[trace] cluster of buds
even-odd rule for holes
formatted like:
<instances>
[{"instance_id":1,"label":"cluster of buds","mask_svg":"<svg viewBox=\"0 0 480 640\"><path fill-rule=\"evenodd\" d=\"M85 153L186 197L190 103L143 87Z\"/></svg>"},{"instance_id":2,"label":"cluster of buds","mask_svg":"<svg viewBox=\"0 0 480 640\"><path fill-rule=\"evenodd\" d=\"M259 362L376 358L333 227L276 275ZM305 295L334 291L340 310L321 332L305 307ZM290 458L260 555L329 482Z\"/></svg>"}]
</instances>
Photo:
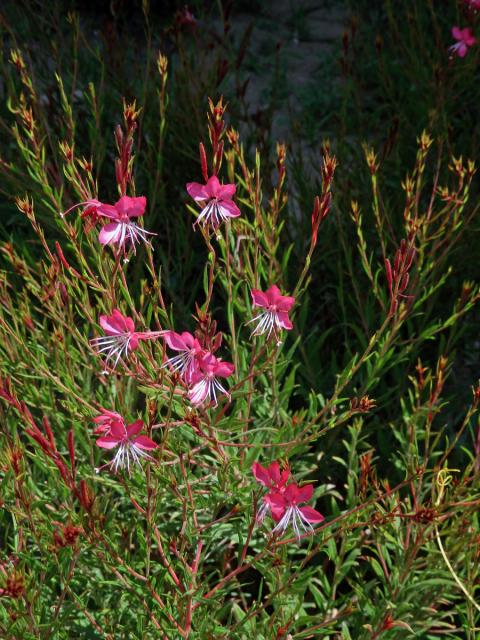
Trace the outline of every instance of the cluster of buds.
<instances>
[{"instance_id":1,"label":"cluster of buds","mask_svg":"<svg viewBox=\"0 0 480 640\"><path fill-rule=\"evenodd\" d=\"M5 582L3 587L0 587L0 597L5 597L14 599L18 599L22 597L25 591L25 584L24 575L15 569L6 576Z\"/></svg>"},{"instance_id":2,"label":"cluster of buds","mask_svg":"<svg viewBox=\"0 0 480 640\"><path fill-rule=\"evenodd\" d=\"M132 173L133 159L133 154L132 154L134 138L134 133L137 127L137 123L140 110L136 110L136 103L129 104L124 101L123 113L125 130L118 124L115 130L115 140L119 156L115 161L115 172L118 189L121 196L126 195L127 187L132 181L133 177Z\"/></svg>"},{"instance_id":3,"label":"cluster of buds","mask_svg":"<svg viewBox=\"0 0 480 640\"><path fill-rule=\"evenodd\" d=\"M330 211L332 198L331 190L334 176L337 165L337 161L335 156L330 155L330 150L328 144L324 148L321 170L322 180L321 194L315 198L314 207L311 218L312 230L312 237L310 250L313 250L317 243L319 226L322 221Z\"/></svg>"},{"instance_id":4,"label":"cluster of buds","mask_svg":"<svg viewBox=\"0 0 480 640\"><path fill-rule=\"evenodd\" d=\"M372 399L367 395L359 397L355 397L350 400L350 408L351 412L366 413L373 409L376 405L376 400Z\"/></svg>"},{"instance_id":5,"label":"cluster of buds","mask_svg":"<svg viewBox=\"0 0 480 640\"><path fill-rule=\"evenodd\" d=\"M288 468L281 471L279 463L275 460L266 468L256 462L252 467L252 472L257 482L269 490L263 497L263 503L257 514L257 522L262 522L269 513L276 524L272 532L282 534L291 525L297 538L300 539L302 533L313 533L312 524L322 523L324 516L310 506L298 506L310 500L313 495L313 484L300 486L294 481Z\"/></svg>"},{"instance_id":6,"label":"cluster of buds","mask_svg":"<svg viewBox=\"0 0 480 640\"><path fill-rule=\"evenodd\" d=\"M82 528L69 523L66 526L59 522L53 522L53 524L57 526L53 533L54 545L58 548L71 547L75 546L78 538L83 532Z\"/></svg>"},{"instance_id":7,"label":"cluster of buds","mask_svg":"<svg viewBox=\"0 0 480 640\"><path fill-rule=\"evenodd\" d=\"M412 246L408 246L406 241L402 239L399 248L396 253L393 265L393 270L389 259L385 258L385 265L387 281L390 295L390 309L389 313L392 317L396 313L398 306L399 298L404 298L409 299L413 296L406 295L405 292L408 286L410 277L409 272L412 265L415 254L415 248Z\"/></svg>"},{"instance_id":8,"label":"cluster of buds","mask_svg":"<svg viewBox=\"0 0 480 640\"><path fill-rule=\"evenodd\" d=\"M209 97L209 113L207 113L208 121L208 129L210 141L212 147L213 159L213 169L212 173L216 176L219 172L222 163L224 143L222 139L225 132L225 127L224 116L226 107L223 103L223 98L221 97L216 105Z\"/></svg>"}]
</instances>

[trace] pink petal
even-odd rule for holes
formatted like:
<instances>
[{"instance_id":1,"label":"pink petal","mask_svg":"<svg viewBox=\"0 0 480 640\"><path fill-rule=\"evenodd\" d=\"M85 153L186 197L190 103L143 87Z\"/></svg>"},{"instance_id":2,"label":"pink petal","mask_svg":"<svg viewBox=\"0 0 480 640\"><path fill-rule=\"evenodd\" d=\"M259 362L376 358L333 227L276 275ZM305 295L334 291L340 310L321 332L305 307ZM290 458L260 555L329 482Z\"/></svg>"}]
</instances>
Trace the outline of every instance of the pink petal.
<instances>
[{"instance_id":1,"label":"pink petal","mask_svg":"<svg viewBox=\"0 0 480 640\"><path fill-rule=\"evenodd\" d=\"M133 445L141 449L148 450L152 450L157 448L159 446L152 440L144 435L138 435L133 441Z\"/></svg>"},{"instance_id":2,"label":"pink petal","mask_svg":"<svg viewBox=\"0 0 480 640\"><path fill-rule=\"evenodd\" d=\"M278 462L274 461L269 465L268 470L268 474L270 477L274 484L278 484L280 481L280 466Z\"/></svg>"},{"instance_id":3,"label":"pink petal","mask_svg":"<svg viewBox=\"0 0 480 640\"><path fill-rule=\"evenodd\" d=\"M189 195L196 201L202 201L208 199L209 197L208 193L206 189L206 186L196 182L192 182L186 184L186 189Z\"/></svg>"},{"instance_id":4,"label":"pink petal","mask_svg":"<svg viewBox=\"0 0 480 640\"><path fill-rule=\"evenodd\" d=\"M282 518L285 513L287 507L284 499L282 495L278 493L272 492L264 496L264 501L269 504L273 518L277 522Z\"/></svg>"},{"instance_id":5,"label":"pink petal","mask_svg":"<svg viewBox=\"0 0 480 640\"><path fill-rule=\"evenodd\" d=\"M224 377L228 377L234 373L235 368L233 364L231 363L221 361L217 363L217 364L214 370L216 376Z\"/></svg>"},{"instance_id":6,"label":"pink petal","mask_svg":"<svg viewBox=\"0 0 480 640\"><path fill-rule=\"evenodd\" d=\"M118 242L121 236L122 230L122 224L118 223L109 223L103 227L100 231L98 239L101 244L104 245L110 244Z\"/></svg>"},{"instance_id":7,"label":"pink petal","mask_svg":"<svg viewBox=\"0 0 480 640\"><path fill-rule=\"evenodd\" d=\"M205 186L205 189L207 193L210 198L214 197L218 197L220 188L221 186L217 176L214 175L210 177Z\"/></svg>"},{"instance_id":8,"label":"pink petal","mask_svg":"<svg viewBox=\"0 0 480 640\"><path fill-rule=\"evenodd\" d=\"M221 200L231 200L236 191L236 185L232 183L228 183L219 186L217 193L217 197Z\"/></svg>"},{"instance_id":9,"label":"pink petal","mask_svg":"<svg viewBox=\"0 0 480 640\"><path fill-rule=\"evenodd\" d=\"M458 56L462 58L465 57L466 54L468 50L468 48L466 44L462 42L459 47L458 50Z\"/></svg>"},{"instance_id":10,"label":"pink petal","mask_svg":"<svg viewBox=\"0 0 480 640\"><path fill-rule=\"evenodd\" d=\"M312 484L308 484L301 487L298 487L297 495L296 499L297 503L307 502L308 501L312 498L313 494L313 486Z\"/></svg>"},{"instance_id":11,"label":"pink petal","mask_svg":"<svg viewBox=\"0 0 480 640\"><path fill-rule=\"evenodd\" d=\"M259 290L255 289L251 290L252 299L254 306L261 307L265 308L269 306L269 303L267 295L263 292Z\"/></svg>"},{"instance_id":12,"label":"pink petal","mask_svg":"<svg viewBox=\"0 0 480 640\"><path fill-rule=\"evenodd\" d=\"M123 327L119 325L117 320L115 316L111 316L101 315L99 319L99 323L100 325L107 335L117 335L123 332Z\"/></svg>"},{"instance_id":13,"label":"pink petal","mask_svg":"<svg viewBox=\"0 0 480 640\"><path fill-rule=\"evenodd\" d=\"M183 351L187 350L185 342L183 339L182 335L179 334L173 331L166 331L163 336L166 342L171 349L178 351Z\"/></svg>"},{"instance_id":14,"label":"pink petal","mask_svg":"<svg viewBox=\"0 0 480 640\"><path fill-rule=\"evenodd\" d=\"M129 344L128 347L130 351L134 351L138 348L139 342L141 338L141 334L137 335L133 334L130 338Z\"/></svg>"},{"instance_id":15,"label":"pink petal","mask_svg":"<svg viewBox=\"0 0 480 640\"><path fill-rule=\"evenodd\" d=\"M278 303L277 304L277 308L281 311L283 311L288 312L294 304L295 302L295 298L291 296L282 296Z\"/></svg>"},{"instance_id":16,"label":"pink petal","mask_svg":"<svg viewBox=\"0 0 480 640\"><path fill-rule=\"evenodd\" d=\"M268 299L269 305L274 306L272 305L276 305L279 300L282 296L281 297L280 289L275 285L273 285L265 292Z\"/></svg>"},{"instance_id":17,"label":"pink petal","mask_svg":"<svg viewBox=\"0 0 480 640\"><path fill-rule=\"evenodd\" d=\"M144 424L142 420L138 420L133 423L129 424L126 428L126 433L129 439L130 438L140 433L144 426Z\"/></svg>"},{"instance_id":18,"label":"pink petal","mask_svg":"<svg viewBox=\"0 0 480 640\"><path fill-rule=\"evenodd\" d=\"M105 436L98 438L96 441L97 446L107 449L112 449L119 445L120 441L116 438L111 436Z\"/></svg>"},{"instance_id":19,"label":"pink petal","mask_svg":"<svg viewBox=\"0 0 480 640\"><path fill-rule=\"evenodd\" d=\"M257 462L252 465L252 472L256 480L260 483L266 487L270 487L270 475L266 468Z\"/></svg>"},{"instance_id":20,"label":"pink petal","mask_svg":"<svg viewBox=\"0 0 480 640\"><path fill-rule=\"evenodd\" d=\"M98 212L103 216L109 218L113 220L117 220L119 217L119 212L115 206L108 204L100 204L100 206L98 206Z\"/></svg>"},{"instance_id":21,"label":"pink petal","mask_svg":"<svg viewBox=\"0 0 480 640\"><path fill-rule=\"evenodd\" d=\"M110 430L110 436L116 439L119 441L124 439L126 435L126 430L123 420L122 422L118 421L119 422L112 422Z\"/></svg>"},{"instance_id":22,"label":"pink petal","mask_svg":"<svg viewBox=\"0 0 480 640\"><path fill-rule=\"evenodd\" d=\"M237 205L231 200L222 200L218 202L219 212L221 209L221 214L225 217L239 217L241 214L241 212Z\"/></svg>"},{"instance_id":23,"label":"pink petal","mask_svg":"<svg viewBox=\"0 0 480 640\"><path fill-rule=\"evenodd\" d=\"M201 405L208 396L208 385L205 384L203 387L199 387L200 381L205 377L200 375L200 379L194 385L189 392L187 396L190 401L196 406Z\"/></svg>"},{"instance_id":24,"label":"pink petal","mask_svg":"<svg viewBox=\"0 0 480 640\"><path fill-rule=\"evenodd\" d=\"M462 39L462 30L457 26L453 26L451 31L452 35L455 39L460 40Z\"/></svg>"},{"instance_id":25,"label":"pink petal","mask_svg":"<svg viewBox=\"0 0 480 640\"><path fill-rule=\"evenodd\" d=\"M192 349L196 348L197 346L200 347L200 345L198 341L191 333L187 332L182 332L181 337L187 349L191 350Z\"/></svg>"},{"instance_id":26,"label":"pink petal","mask_svg":"<svg viewBox=\"0 0 480 640\"><path fill-rule=\"evenodd\" d=\"M318 523L324 521L324 516L313 508L308 506L298 508L307 521L311 523Z\"/></svg>"},{"instance_id":27,"label":"pink petal","mask_svg":"<svg viewBox=\"0 0 480 640\"><path fill-rule=\"evenodd\" d=\"M277 311L277 316L279 323L281 327L287 330L291 330L293 327L293 325L291 321L288 316L288 313L284 311L279 311L278 313Z\"/></svg>"},{"instance_id":28,"label":"pink petal","mask_svg":"<svg viewBox=\"0 0 480 640\"><path fill-rule=\"evenodd\" d=\"M126 215L130 218L143 216L145 211L147 201L145 196L136 197L122 196L115 205L115 207L121 214Z\"/></svg>"},{"instance_id":29,"label":"pink petal","mask_svg":"<svg viewBox=\"0 0 480 640\"><path fill-rule=\"evenodd\" d=\"M112 322L111 324L115 323L119 330L123 333L129 332L134 330L134 324L132 319L127 317L123 315L119 309L114 309L112 313Z\"/></svg>"}]
</instances>

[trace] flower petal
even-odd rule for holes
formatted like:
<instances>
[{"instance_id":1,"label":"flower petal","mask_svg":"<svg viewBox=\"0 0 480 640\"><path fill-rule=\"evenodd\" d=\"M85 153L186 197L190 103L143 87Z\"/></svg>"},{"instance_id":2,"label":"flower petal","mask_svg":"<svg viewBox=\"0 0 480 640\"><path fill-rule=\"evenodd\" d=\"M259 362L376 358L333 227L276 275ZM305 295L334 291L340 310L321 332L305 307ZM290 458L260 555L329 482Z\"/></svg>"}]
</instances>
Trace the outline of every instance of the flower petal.
<instances>
[{"instance_id":1,"label":"flower petal","mask_svg":"<svg viewBox=\"0 0 480 640\"><path fill-rule=\"evenodd\" d=\"M116 207L112 205L100 203L100 204L97 209L98 212L103 216L109 218L113 220L117 220L119 217L119 213Z\"/></svg>"},{"instance_id":2,"label":"flower petal","mask_svg":"<svg viewBox=\"0 0 480 640\"><path fill-rule=\"evenodd\" d=\"M288 316L288 313L285 311L278 311L277 314L278 321L281 327L287 330L291 330L293 327L293 325L291 321Z\"/></svg>"},{"instance_id":3,"label":"flower petal","mask_svg":"<svg viewBox=\"0 0 480 640\"><path fill-rule=\"evenodd\" d=\"M107 449L112 449L118 446L120 441L116 438L112 436L104 436L99 438L96 441L97 446Z\"/></svg>"},{"instance_id":4,"label":"flower petal","mask_svg":"<svg viewBox=\"0 0 480 640\"><path fill-rule=\"evenodd\" d=\"M307 506L299 507L299 510L308 522L313 523L319 523L325 520L323 515L311 507Z\"/></svg>"},{"instance_id":5,"label":"flower petal","mask_svg":"<svg viewBox=\"0 0 480 640\"><path fill-rule=\"evenodd\" d=\"M152 450L157 448L159 446L152 440L144 435L139 435L132 441L134 446L146 450Z\"/></svg>"},{"instance_id":6,"label":"flower petal","mask_svg":"<svg viewBox=\"0 0 480 640\"><path fill-rule=\"evenodd\" d=\"M259 463L255 462L252 466L252 472L255 478L258 482L266 487L270 487L270 475L268 470Z\"/></svg>"},{"instance_id":7,"label":"flower petal","mask_svg":"<svg viewBox=\"0 0 480 640\"><path fill-rule=\"evenodd\" d=\"M269 287L265 293L268 299L269 305L274 306L272 305L276 305L281 297L280 289L275 285L273 285Z\"/></svg>"},{"instance_id":8,"label":"flower petal","mask_svg":"<svg viewBox=\"0 0 480 640\"><path fill-rule=\"evenodd\" d=\"M218 361L214 369L215 376L224 377L228 377L234 373L235 367L232 363L220 361Z\"/></svg>"},{"instance_id":9,"label":"flower petal","mask_svg":"<svg viewBox=\"0 0 480 640\"><path fill-rule=\"evenodd\" d=\"M219 181L216 175L210 177L205 186L205 190L210 198L214 197L218 197L221 186Z\"/></svg>"},{"instance_id":10,"label":"flower petal","mask_svg":"<svg viewBox=\"0 0 480 640\"><path fill-rule=\"evenodd\" d=\"M313 494L313 486L312 484L308 484L298 488L296 499L297 503L307 502L308 501L312 498Z\"/></svg>"},{"instance_id":11,"label":"flower petal","mask_svg":"<svg viewBox=\"0 0 480 640\"><path fill-rule=\"evenodd\" d=\"M265 308L269 306L268 296L263 292L259 290L255 289L252 289L251 292L252 299L254 306L261 307Z\"/></svg>"},{"instance_id":12,"label":"flower petal","mask_svg":"<svg viewBox=\"0 0 480 640\"><path fill-rule=\"evenodd\" d=\"M233 201L229 200L220 200L218 203L219 214L223 217L238 217L242 214L239 208Z\"/></svg>"},{"instance_id":13,"label":"flower petal","mask_svg":"<svg viewBox=\"0 0 480 640\"><path fill-rule=\"evenodd\" d=\"M207 200L209 197L208 193L206 189L206 186L196 182L186 183L186 189L189 195L196 201L200 201Z\"/></svg>"},{"instance_id":14,"label":"flower petal","mask_svg":"<svg viewBox=\"0 0 480 640\"><path fill-rule=\"evenodd\" d=\"M226 183L228 184L223 184L219 186L217 193L217 197L222 200L231 200L236 191L236 185L233 183Z\"/></svg>"},{"instance_id":15,"label":"flower petal","mask_svg":"<svg viewBox=\"0 0 480 640\"><path fill-rule=\"evenodd\" d=\"M147 201L145 196L135 197L123 196L116 202L115 207L121 214L126 215L130 218L143 216L145 211Z\"/></svg>"},{"instance_id":16,"label":"flower petal","mask_svg":"<svg viewBox=\"0 0 480 640\"><path fill-rule=\"evenodd\" d=\"M453 37L457 40L461 40L462 38L462 30L457 26L453 26L451 32Z\"/></svg>"},{"instance_id":17,"label":"flower petal","mask_svg":"<svg viewBox=\"0 0 480 640\"><path fill-rule=\"evenodd\" d=\"M121 237L122 233L122 224L114 222L106 225L101 229L98 238L99 242L104 245L115 243L119 241Z\"/></svg>"},{"instance_id":18,"label":"flower petal","mask_svg":"<svg viewBox=\"0 0 480 640\"><path fill-rule=\"evenodd\" d=\"M133 436L135 436L140 433L144 426L144 424L142 420L138 420L126 426L126 433L129 439Z\"/></svg>"}]
</instances>

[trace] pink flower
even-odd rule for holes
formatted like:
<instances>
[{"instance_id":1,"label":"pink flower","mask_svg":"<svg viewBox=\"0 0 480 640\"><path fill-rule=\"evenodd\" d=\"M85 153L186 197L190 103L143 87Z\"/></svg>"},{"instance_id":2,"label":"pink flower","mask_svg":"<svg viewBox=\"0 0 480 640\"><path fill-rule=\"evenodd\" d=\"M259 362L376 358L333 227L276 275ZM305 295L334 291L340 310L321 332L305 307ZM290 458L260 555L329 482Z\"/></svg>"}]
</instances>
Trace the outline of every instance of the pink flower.
<instances>
[{"instance_id":1,"label":"pink flower","mask_svg":"<svg viewBox=\"0 0 480 640\"><path fill-rule=\"evenodd\" d=\"M119 413L105 409L102 409L102 413L94 418L93 417L93 422L99 425L94 429L93 433L97 435L101 433L108 435L114 423L119 423L124 425L124 421L122 416Z\"/></svg>"},{"instance_id":2,"label":"pink flower","mask_svg":"<svg viewBox=\"0 0 480 640\"><path fill-rule=\"evenodd\" d=\"M282 329L291 330L293 326L288 314L289 311L295 302L295 298L291 296L281 296L279 288L274 284L265 292L255 289L251 291L253 306L264 310L249 322L257 322L257 325L251 335L260 335L266 333L268 338L273 331L276 336L277 330Z\"/></svg>"},{"instance_id":3,"label":"pink flower","mask_svg":"<svg viewBox=\"0 0 480 640\"><path fill-rule=\"evenodd\" d=\"M301 530L305 532L313 532L312 523L319 523L324 520L324 516L310 506L298 507L299 504L310 500L313 495L313 485L311 484L300 487L295 483L291 483L281 492L270 492L265 498L268 502L270 507L273 519L278 523L272 531L277 532L284 533L288 526L291 524L297 538L301 538Z\"/></svg>"},{"instance_id":4,"label":"pink flower","mask_svg":"<svg viewBox=\"0 0 480 640\"><path fill-rule=\"evenodd\" d=\"M163 335L166 342L171 349L178 352L178 355L170 358L161 366L164 367L170 366L175 371L179 372L185 382L190 383L193 375L198 368L197 363L198 358L204 354L204 350L201 346L199 341L193 335L188 332L177 333L173 331L165 331Z\"/></svg>"},{"instance_id":5,"label":"pink flower","mask_svg":"<svg viewBox=\"0 0 480 640\"><path fill-rule=\"evenodd\" d=\"M458 41L453 45L448 48L452 55L454 54L462 58L467 54L468 48L474 45L476 41L475 37L474 37L470 28L461 29L457 26L452 27L452 36Z\"/></svg>"},{"instance_id":6,"label":"pink flower","mask_svg":"<svg viewBox=\"0 0 480 640\"><path fill-rule=\"evenodd\" d=\"M99 320L100 324L107 335L90 340L91 345L106 356L105 361L106 365L111 359L116 358L113 367L114 369L121 358L128 357L129 351L137 350L140 340L151 339L155 339L163 334L163 332L136 332L133 319L122 314L118 309L115 308L111 316L101 315Z\"/></svg>"},{"instance_id":7,"label":"pink flower","mask_svg":"<svg viewBox=\"0 0 480 640\"><path fill-rule=\"evenodd\" d=\"M197 360L198 367L194 373L191 382L192 386L188 394L189 399L193 405L200 405L206 400L211 401L212 399L216 407L217 404L217 393L226 394L230 399L230 395L218 380L219 376L225 378L233 374L234 370L234 365L216 358L212 353L207 353Z\"/></svg>"},{"instance_id":8,"label":"pink flower","mask_svg":"<svg viewBox=\"0 0 480 640\"><path fill-rule=\"evenodd\" d=\"M141 240L150 245L147 235L157 235L147 231L138 225L133 219L144 216L146 204L146 200L145 196L137 197L122 196L114 205L102 204L98 209L99 213L103 216L113 221L102 227L99 236L99 242L103 245L112 244L116 244L125 250L126 245L129 241L135 253L135 244Z\"/></svg>"},{"instance_id":9,"label":"pink flower","mask_svg":"<svg viewBox=\"0 0 480 640\"><path fill-rule=\"evenodd\" d=\"M130 473L130 460L132 459L134 463L139 464L142 457L152 459L146 452L156 449L159 446L152 440L144 435L140 434L144 426L142 421L138 420L126 427L122 418L121 421L114 421L110 423L109 431L96 440L97 446L106 449L111 449L118 448L113 460L102 467L111 466L116 471L120 468L127 468L128 473Z\"/></svg>"},{"instance_id":10,"label":"pink flower","mask_svg":"<svg viewBox=\"0 0 480 640\"><path fill-rule=\"evenodd\" d=\"M211 223L214 230L219 226L222 221L231 218L240 216L241 213L237 205L233 202L232 198L236 190L236 184L221 184L215 175L209 178L205 185L196 182L188 183L186 187L188 194L197 202L203 203L203 207L194 225L201 222L205 226Z\"/></svg>"}]
</instances>

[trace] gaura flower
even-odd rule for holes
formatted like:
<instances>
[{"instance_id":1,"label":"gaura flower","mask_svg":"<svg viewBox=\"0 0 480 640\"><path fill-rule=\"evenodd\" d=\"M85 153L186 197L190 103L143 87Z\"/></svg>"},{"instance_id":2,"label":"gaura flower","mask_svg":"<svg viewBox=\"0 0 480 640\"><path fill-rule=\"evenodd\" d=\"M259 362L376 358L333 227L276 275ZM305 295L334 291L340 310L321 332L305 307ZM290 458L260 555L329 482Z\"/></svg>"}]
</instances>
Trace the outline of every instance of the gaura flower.
<instances>
[{"instance_id":1,"label":"gaura flower","mask_svg":"<svg viewBox=\"0 0 480 640\"><path fill-rule=\"evenodd\" d=\"M261 308L263 310L248 323L257 322L256 326L251 335L260 335L266 333L269 338L272 332L277 335L277 330L282 329L291 330L293 326L288 314L289 311L295 302L295 298L291 296L281 296L279 288L275 285L273 285L265 292L255 289L251 289L252 300L253 306Z\"/></svg>"},{"instance_id":2,"label":"gaura flower","mask_svg":"<svg viewBox=\"0 0 480 640\"><path fill-rule=\"evenodd\" d=\"M147 235L157 235L147 231L138 225L133 219L143 216L146 208L146 200L145 196L137 197L122 196L114 205L103 204L98 208L98 212L103 216L113 221L108 224L103 226L99 234L99 242L103 245L114 244L118 245L125 250L127 244L130 243L135 253L135 244L141 240L150 245Z\"/></svg>"},{"instance_id":3,"label":"gaura flower","mask_svg":"<svg viewBox=\"0 0 480 640\"><path fill-rule=\"evenodd\" d=\"M130 473L130 464L131 460L136 464L140 464L141 458L153 459L147 452L155 449L159 446L148 437L140 433L144 426L142 420L138 420L126 427L123 420L119 421L113 421L107 434L102 436L96 440L97 446L106 449L111 449L118 448L113 460L96 471L106 467L113 467L115 473L120 468L127 468L128 473Z\"/></svg>"},{"instance_id":4,"label":"gaura flower","mask_svg":"<svg viewBox=\"0 0 480 640\"><path fill-rule=\"evenodd\" d=\"M197 202L202 203L202 209L194 225L201 222L205 227L210 223L215 231L223 220L240 216L241 212L237 205L233 202L232 198L236 191L236 184L221 184L215 175L210 177L205 185L194 182L188 183L186 187L188 194Z\"/></svg>"},{"instance_id":5,"label":"gaura flower","mask_svg":"<svg viewBox=\"0 0 480 640\"><path fill-rule=\"evenodd\" d=\"M313 485L311 484L300 487L294 482L286 487L284 491L280 492L270 492L265 498L269 503L273 519L277 522L272 532L284 533L290 523L298 540L302 535L301 531L313 533L313 529L312 524L319 523L324 520L324 516L310 506L306 506L300 507L299 504L306 502L312 498L313 492Z\"/></svg>"},{"instance_id":6,"label":"gaura flower","mask_svg":"<svg viewBox=\"0 0 480 640\"><path fill-rule=\"evenodd\" d=\"M457 26L452 27L452 36L458 41L448 48L451 54L463 58L468 53L468 48L474 45L476 41L475 37L474 37L470 28L461 29Z\"/></svg>"},{"instance_id":7,"label":"gaura flower","mask_svg":"<svg viewBox=\"0 0 480 640\"><path fill-rule=\"evenodd\" d=\"M177 333L173 331L164 331L163 336L168 346L173 350L178 352L178 355L169 358L161 367L170 367L175 371L179 372L184 381L189 383L198 367L197 361L205 352L197 338L188 332Z\"/></svg>"},{"instance_id":8,"label":"gaura flower","mask_svg":"<svg viewBox=\"0 0 480 640\"><path fill-rule=\"evenodd\" d=\"M199 405L208 400L209 402L213 400L215 407L217 404L217 393L226 394L229 399L230 395L217 378L226 378L233 374L234 370L234 365L216 358L212 353L207 353L197 360L198 366L191 379L191 388L188 394L188 398L193 405Z\"/></svg>"},{"instance_id":9,"label":"gaura flower","mask_svg":"<svg viewBox=\"0 0 480 640\"><path fill-rule=\"evenodd\" d=\"M128 357L129 351L135 351L138 347L140 340L151 339L155 339L162 335L163 331L157 332L137 332L132 318L123 315L118 309L115 308L111 316L101 315L99 320L100 324L107 335L90 340L90 344L100 353L105 354L105 364L115 358L113 368L116 367L121 358Z\"/></svg>"}]
</instances>

